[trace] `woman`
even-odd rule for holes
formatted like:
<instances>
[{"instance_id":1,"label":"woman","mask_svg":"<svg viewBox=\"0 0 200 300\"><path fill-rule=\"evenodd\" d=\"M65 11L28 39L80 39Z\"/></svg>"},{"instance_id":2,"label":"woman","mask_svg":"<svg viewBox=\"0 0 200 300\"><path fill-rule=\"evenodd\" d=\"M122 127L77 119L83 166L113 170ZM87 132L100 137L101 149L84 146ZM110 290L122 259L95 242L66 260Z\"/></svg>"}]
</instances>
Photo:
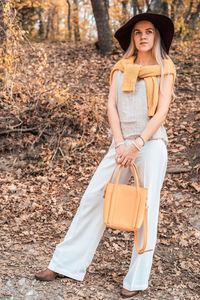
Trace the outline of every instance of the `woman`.
<instances>
[{"instance_id":1,"label":"woman","mask_svg":"<svg viewBox=\"0 0 200 300\"><path fill-rule=\"evenodd\" d=\"M149 208L148 217L148 235L147 248L155 250L160 197L160 192L166 171L167 161L167 136L163 123L166 118L171 99L175 77L175 71L173 63L167 54L170 47L174 32L173 22L166 16L148 13L143 13L133 17L114 34L125 53L123 58L116 63L111 73L111 84L108 102L108 116L113 138L110 148L98 167L89 184L81 200L79 208L63 241L57 247L47 269L34 275L39 280L53 280L61 274L82 281L105 229L103 221L103 209L104 203L102 186L108 182L116 164L124 166L120 178L120 183L127 183L132 173L131 163L135 162L140 176L141 185L148 188L147 204ZM154 250L139 255L134 244L129 271L124 279L121 293L122 297L131 297L135 295L141 290L147 290ZM142 244L143 238L143 227L138 231L139 243Z\"/></svg>"}]
</instances>

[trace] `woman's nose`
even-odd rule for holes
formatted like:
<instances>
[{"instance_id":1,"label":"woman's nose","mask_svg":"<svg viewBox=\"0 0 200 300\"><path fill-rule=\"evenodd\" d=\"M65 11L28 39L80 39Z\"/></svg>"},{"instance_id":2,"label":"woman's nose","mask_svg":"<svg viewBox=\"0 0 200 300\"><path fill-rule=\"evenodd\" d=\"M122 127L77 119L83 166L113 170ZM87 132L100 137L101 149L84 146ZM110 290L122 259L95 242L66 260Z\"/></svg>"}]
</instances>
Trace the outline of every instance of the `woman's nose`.
<instances>
[{"instance_id":1,"label":"woman's nose","mask_svg":"<svg viewBox=\"0 0 200 300\"><path fill-rule=\"evenodd\" d=\"M147 36L148 35L144 32L145 33L141 33L141 38L146 38Z\"/></svg>"}]
</instances>

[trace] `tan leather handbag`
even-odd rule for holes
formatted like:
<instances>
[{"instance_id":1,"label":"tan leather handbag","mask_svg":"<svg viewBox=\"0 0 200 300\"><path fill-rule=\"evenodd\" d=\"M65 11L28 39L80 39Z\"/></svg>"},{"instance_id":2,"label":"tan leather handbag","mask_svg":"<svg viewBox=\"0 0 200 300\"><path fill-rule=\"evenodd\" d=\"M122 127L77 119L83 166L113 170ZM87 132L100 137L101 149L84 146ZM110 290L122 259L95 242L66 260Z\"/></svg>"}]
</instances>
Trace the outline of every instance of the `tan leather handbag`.
<instances>
[{"instance_id":1,"label":"tan leather handbag","mask_svg":"<svg viewBox=\"0 0 200 300\"><path fill-rule=\"evenodd\" d=\"M148 208L146 205L147 195L148 189L140 187L140 182L137 168L135 164L131 166L133 167L136 181L136 186L134 186L123 184L119 184L119 180L122 166L120 166L116 179L115 183L111 182L115 171L118 165L115 168L107 185L104 195L104 223L109 227L116 229L124 230L129 231L134 231L135 235L135 242L136 248L139 254L153 250L145 250L147 242L147 220ZM140 250L137 235L137 231L142 225L144 220L144 238L143 246Z\"/></svg>"}]
</instances>

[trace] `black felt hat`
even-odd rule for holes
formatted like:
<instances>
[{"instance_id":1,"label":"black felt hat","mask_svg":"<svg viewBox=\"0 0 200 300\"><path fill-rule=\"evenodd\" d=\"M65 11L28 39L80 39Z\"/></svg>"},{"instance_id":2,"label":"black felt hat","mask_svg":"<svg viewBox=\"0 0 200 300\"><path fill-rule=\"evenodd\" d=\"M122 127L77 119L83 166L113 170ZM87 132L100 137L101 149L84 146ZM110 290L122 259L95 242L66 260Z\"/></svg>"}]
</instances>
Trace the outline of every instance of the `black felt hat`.
<instances>
[{"instance_id":1,"label":"black felt hat","mask_svg":"<svg viewBox=\"0 0 200 300\"><path fill-rule=\"evenodd\" d=\"M145 20L149 21L158 29L160 33L162 46L167 53L169 53L170 46L173 38L174 32L174 25L171 19L164 15L151 13L143 13L134 16L116 31L114 35L115 37L118 41L122 49L125 51L128 49L130 43L131 35L132 30L135 24L140 21Z\"/></svg>"}]
</instances>

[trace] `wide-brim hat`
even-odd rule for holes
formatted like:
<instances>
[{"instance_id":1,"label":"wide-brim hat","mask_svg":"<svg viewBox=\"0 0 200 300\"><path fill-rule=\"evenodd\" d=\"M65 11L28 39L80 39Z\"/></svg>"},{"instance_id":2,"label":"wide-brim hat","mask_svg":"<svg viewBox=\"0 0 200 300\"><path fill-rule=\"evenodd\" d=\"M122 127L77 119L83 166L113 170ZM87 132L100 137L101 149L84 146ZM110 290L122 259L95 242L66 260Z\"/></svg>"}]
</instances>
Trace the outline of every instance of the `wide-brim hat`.
<instances>
[{"instance_id":1,"label":"wide-brim hat","mask_svg":"<svg viewBox=\"0 0 200 300\"><path fill-rule=\"evenodd\" d=\"M142 14L135 15L115 32L114 36L118 41L122 49L125 51L128 49L130 43L131 37L131 33L134 26L137 22L144 20L150 21L159 31L160 33L162 46L167 53L169 53L170 46L173 38L174 32L174 25L171 19L164 15L152 13L140 13Z\"/></svg>"}]
</instances>

